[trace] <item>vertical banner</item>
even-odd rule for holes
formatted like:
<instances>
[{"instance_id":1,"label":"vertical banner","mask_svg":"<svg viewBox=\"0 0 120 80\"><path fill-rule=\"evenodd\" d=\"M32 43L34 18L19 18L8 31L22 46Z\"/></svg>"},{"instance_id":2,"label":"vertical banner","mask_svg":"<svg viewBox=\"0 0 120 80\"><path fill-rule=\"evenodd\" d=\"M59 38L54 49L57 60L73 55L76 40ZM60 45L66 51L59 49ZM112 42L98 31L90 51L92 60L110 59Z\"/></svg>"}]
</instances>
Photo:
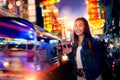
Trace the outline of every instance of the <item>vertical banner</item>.
<instances>
[{"instance_id":1,"label":"vertical banner","mask_svg":"<svg viewBox=\"0 0 120 80\"><path fill-rule=\"evenodd\" d=\"M36 21L36 9L35 0L28 0L28 20L31 22L35 23Z\"/></svg>"}]
</instances>

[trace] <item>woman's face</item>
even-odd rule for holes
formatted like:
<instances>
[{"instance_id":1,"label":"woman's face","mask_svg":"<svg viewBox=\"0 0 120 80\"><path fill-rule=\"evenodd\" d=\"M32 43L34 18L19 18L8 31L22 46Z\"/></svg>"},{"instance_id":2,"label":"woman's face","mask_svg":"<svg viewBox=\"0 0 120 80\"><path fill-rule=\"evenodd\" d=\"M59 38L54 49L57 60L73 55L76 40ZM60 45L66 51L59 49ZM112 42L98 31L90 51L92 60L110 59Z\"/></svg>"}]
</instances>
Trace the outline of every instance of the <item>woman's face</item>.
<instances>
[{"instance_id":1,"label":"woman's face","mask_svg":"<svg viewBox=\"0 0 120 80\"><path fill-rule=\"evenodd\" d=\"M84 24L82 20L77 20L79 21L75 21L74 26L74 30L75 34L79 36L84 35L84 27L85 29Z\"/></svg>"}]
</instances>

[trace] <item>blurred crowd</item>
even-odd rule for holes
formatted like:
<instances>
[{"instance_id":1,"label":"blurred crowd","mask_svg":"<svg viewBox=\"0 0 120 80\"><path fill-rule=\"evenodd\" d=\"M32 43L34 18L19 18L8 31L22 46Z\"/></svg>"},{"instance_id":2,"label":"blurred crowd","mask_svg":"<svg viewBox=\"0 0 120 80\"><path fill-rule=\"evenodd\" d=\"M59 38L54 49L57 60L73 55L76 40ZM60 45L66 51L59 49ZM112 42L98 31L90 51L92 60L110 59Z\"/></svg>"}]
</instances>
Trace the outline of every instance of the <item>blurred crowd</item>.
<instances>
[{"instance_id":1,"label":"blurred crowd","mask_svg":"<svg viewBox=\"0 0 120 80\"><path fill-rule=\"evenodd\" d=\"M104 35L98 35L94 37L101 43L101 44L105 53L106 57L108 60L110 64L112 71L113 72L115 77L116 77L116 80L119 80L120 78L120 43L116 42L115 41L115 40L111 38L112 39L108 39L106 42L105 40L103 36Z\"/></svg>"}]
</instances>

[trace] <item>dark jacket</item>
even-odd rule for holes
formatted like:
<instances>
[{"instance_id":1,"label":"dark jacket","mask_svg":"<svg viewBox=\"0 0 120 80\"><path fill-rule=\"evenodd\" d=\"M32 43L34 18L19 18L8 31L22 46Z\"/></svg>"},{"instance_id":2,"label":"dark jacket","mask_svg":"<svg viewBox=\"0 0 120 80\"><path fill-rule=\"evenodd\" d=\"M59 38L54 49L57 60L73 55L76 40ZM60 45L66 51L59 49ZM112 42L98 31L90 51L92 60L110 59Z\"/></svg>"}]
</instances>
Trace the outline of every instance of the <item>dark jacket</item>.
<instances>
[{"instance_id":1,"label":"dark jacket","mask_svg":"<svg viewBox=\"0 0 120 80\"><path fill-rule=\"evenodd\" d=\"M82 45L81 56L82 63L83 67L83 69L86 75L85 75L87 80L94 80L101 74L103 62L103 54L102 49L99 42L93 38L91 36L90 40L94 54L94 57L92 54L89 48L88 43L88 38L84 38ZM72 63L73 67L73 71L71 72L75 72L73 74L75 75L76 70L77 70L75 58L75 51L77 47L77 45L78 44L74 43L73 49L71 53L67 56L69 56L69 61Z\"/></svg>"}]
</instances>

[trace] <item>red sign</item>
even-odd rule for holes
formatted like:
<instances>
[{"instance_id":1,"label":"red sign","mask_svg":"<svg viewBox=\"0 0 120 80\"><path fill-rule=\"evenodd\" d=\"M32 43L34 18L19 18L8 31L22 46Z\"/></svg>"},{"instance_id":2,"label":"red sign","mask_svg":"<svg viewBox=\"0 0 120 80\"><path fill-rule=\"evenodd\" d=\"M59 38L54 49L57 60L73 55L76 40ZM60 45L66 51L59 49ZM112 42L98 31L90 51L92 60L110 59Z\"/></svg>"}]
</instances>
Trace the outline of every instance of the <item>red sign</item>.
<instances>
[{"instance_id":1,"label":"red sign","mask_svg":"<svg viewBox=\"0 0 120 80\"><path fill-rule=\"evenodd\" d=\"M0 2L3 2L3 0L0 0Z\"/></svg>"}]
</instances>

